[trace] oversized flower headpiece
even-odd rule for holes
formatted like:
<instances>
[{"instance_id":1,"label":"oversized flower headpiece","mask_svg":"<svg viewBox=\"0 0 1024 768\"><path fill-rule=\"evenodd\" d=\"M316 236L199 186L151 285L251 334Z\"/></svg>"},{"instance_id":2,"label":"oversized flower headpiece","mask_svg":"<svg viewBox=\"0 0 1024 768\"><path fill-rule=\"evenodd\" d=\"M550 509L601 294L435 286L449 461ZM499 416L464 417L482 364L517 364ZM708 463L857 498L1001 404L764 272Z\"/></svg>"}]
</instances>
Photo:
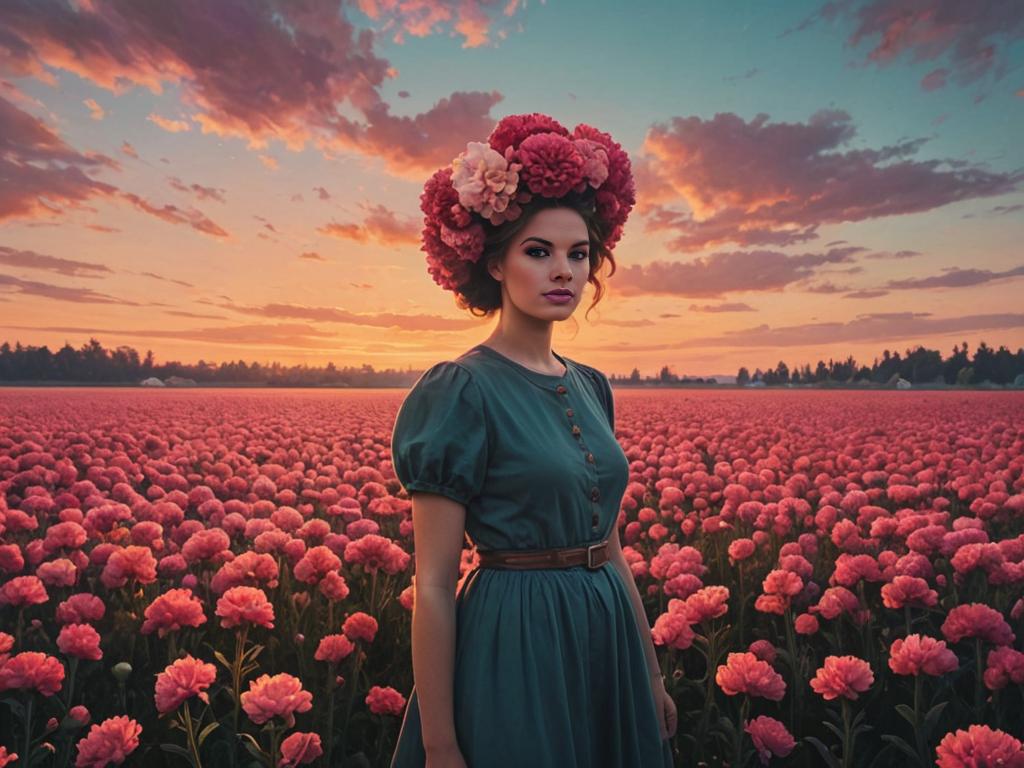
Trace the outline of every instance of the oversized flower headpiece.
<instances>
[{"instance_id":1,"label":"oversized flower headpiece","mask_svg":"<svg viewBox=\"0 0 1024 768\"><path fill-rule=\"evenodd\" d=\"M428 271L439 286L455 292L469 280L471 267L482 255L487 225L495 226L519 218L523 206L536 196L558 199L572 193L581 194L592 188L596 213L605 225L605 245L610 251L621 237L625 222L635 202L635 187L628 155L609 135L585 124L579 124L571 133L551 117L538 113L505 116L495 127L486 143L469 142L465 151L428 180L420 197L424 220L422 251L427 253Z\"/></svg>"}]
</instances>

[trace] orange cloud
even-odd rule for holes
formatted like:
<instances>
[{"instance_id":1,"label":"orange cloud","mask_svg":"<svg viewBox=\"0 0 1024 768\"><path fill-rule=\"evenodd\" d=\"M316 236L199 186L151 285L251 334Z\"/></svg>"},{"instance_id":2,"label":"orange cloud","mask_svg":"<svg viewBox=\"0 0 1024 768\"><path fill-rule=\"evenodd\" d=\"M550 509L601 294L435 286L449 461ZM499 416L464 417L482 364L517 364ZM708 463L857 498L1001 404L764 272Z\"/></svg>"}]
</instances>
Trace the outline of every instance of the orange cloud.
<instances>
[{"instance_id":1,"label":"orange cloud","mask_svg":"<svg viewBox=\"0 0 1024 768\"><path fill-rule=\"evenodd\" d=\"M0 289L9 289L24 295L38 296L49 299L79 303L118 304L132 306L140 306L138 303L120 299L85 288L66 287L32 281L24 280L11 276L0 274Z\"/></svg>"},{"instance_id":2,"label":"orange cloud","mask_svg":"<svg viewBox=\"0 0 1024 768\"><path fill-rule=\"evenodd\" d=\"M517 13L518 0L512 0L500 8L500 0L462 0L457 3L444 0L357 0L358 9L371 19L382 23L380 32L396 30L391 38L398 44L404 42L404 32L417 37L425 37L450 26L451 33L464 37L462 48L474 48L487 44L493 32L503 39L508 30L496 28L501 22L501 16L508 18Z\"/></svg>"},{"instance_id":3,"label":"orange cloud","mask_svg":"<svg viewBox=\"0 0 1024 768\"><path fill-rule=\"evenodd\" d=\"M175 84L190 107L190 117L206 133L243 138L254 149L264 149L269 139L278 139L296 151L312 141L326 151L339 148L382 159L393 174L418 177L445 164L464 149L463 136L487 136L495 122L488 112L502 97L496 92L455 92L425 112L412 116L393 116L379 93L383 83L396 74L389 62L373 53L373 31L355 29L332 0L243 4L151 4L94 0L79 4L24 3L5 10L4 27L7 44L6 68L23 76L48 77L48 68L63 69L118 94L133 84L160 93L165 83ZM472 9L462 15L476 18ZM256 87L262 98L252 98Z\"/></svg>"},{"instance_id":4,"label":"orange cloud","mask_svg":"<svg viewBox=\"0 0 1024 768\"><path fill-rule=\"evenodd\" d=\"M356 313L332 307L316 307L277 303L258 306L244 306L228 302L219 304L203 300L197 303L208 304L240 313L270 318L289 318L309 320L315 322L340 323L370 327L387 328L396 328L406 331L461 331L480 326L478 321L468 318L450 318L434 315L405 315L394 313Z\"/></svg>"},{"instance_id":5,"label":"orange cloud","mask_svg":"<svg viewBox=\"0 0 1024 768\"><path fill-rule=\"evenodd\" d=\"M374 242L383 245L410 245L418 243L420 238L420 225L417 219L399 219L394 212L382 205L362 206L370 211L361 224L351 223L347 224L331 223L320 227L316 230L331 236L363 243Z\"/></svg>"},{"instance_id":6,"label":"orange cloud","mask_svg":"<svg viewBox=\"0 0 1024 768\"><path fill-rule=\"evenodd\" d=\"M670 232L669 250L689 252L724 243L785 246L817 239L817 228L823 224L856 221L931 210L953 202L1014 192L1024 178L1024 171L996 173L955 160L914 160L910 158L928 139L910 139L878 149L840 150L856 134L848 113L841 110L822 110L811 116L807 123L771 123L763 112L749 122L732 113L717 113L713 118L679 117L652 125L645 139L638 183L639 209L645 217L646 232ZM683 202L688 212L669 207Z\"/></svg>"},{"instance_id":7,"label":"orange cloud","mask_svg":"<svg viewBox=\"0 0 1024 768\"><path fill-rule=\"evenodd\" d=\"M166 118L152 112L146 119L154 123L164 130L172 133L176 133L189 131L191 127L188 122Z\"/></svg>"},{"instance_id":8,"label":"orange cloud","mask_svg":"<svg viewBox=\"0 0 1024 768\"><path fill-rule=\"evenodd\" d=\"M42 254L29 250L21 250L0 246L0 264L22 268L43 270L73 277L101 277L105 275L113 274L113 270L102 264L69 259Z\"/></svg>"}]
</instances>

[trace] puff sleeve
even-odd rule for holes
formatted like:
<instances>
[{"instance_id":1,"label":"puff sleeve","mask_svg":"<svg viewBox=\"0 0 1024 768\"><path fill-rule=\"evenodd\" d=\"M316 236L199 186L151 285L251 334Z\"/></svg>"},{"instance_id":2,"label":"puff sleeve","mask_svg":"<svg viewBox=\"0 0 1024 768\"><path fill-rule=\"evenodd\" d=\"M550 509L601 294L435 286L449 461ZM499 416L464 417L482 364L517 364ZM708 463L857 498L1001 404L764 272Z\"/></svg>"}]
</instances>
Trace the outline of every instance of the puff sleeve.
<instances>
[{"instance_id":1,"label":"puff sleeve","mask_svg":"<svg viewBox=\"0 0 1024 768\"><path fill-rule=\"evenodd\" d=\"M470 371L455 362L443 361L432 366L417 380L400 407L394 424L391 441L392 460L396 475L404 489L410 494L419 491L441 494L463 504L479 494L483 486L488 458L488 439L482 395Z\"/></svg>"}]
</instances>

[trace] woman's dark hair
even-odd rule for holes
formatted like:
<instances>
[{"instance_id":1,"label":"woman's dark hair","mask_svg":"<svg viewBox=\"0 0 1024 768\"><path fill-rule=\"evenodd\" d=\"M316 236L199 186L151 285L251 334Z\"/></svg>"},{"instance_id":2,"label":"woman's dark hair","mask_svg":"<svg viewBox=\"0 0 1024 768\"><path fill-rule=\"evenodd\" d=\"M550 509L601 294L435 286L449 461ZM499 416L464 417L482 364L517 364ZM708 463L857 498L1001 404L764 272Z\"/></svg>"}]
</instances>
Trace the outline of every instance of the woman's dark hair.
<instances>
[{"instance_id":1,"label":"woman's dark hair","mask_svg":"<svg viewBox=\"0 0 1024 768\"><path fill-rule=\"evenodd\" d=\"M614 275L616 266L612 253L604 244L607 235L605 222L597 216L594 204L593 192L589 189L581 194L572 193L557 199L538 196L522 206L522 212L517 219L496 226L485 222L485 240L482 255L472 266L470 279L461 285L456 295L457 305L478 317L490 317L502 307L501 283L493 278L488 271L488 265L502 258L507 251L510 244L538 211L550 208L570 208L580 214L587 227L590 243L589 257L590 267L587 282L595 285L595 294L586 314L601 300L604 290L597 273L606 261L612 264L608 276Z\"/></svg>"}]
</instances>

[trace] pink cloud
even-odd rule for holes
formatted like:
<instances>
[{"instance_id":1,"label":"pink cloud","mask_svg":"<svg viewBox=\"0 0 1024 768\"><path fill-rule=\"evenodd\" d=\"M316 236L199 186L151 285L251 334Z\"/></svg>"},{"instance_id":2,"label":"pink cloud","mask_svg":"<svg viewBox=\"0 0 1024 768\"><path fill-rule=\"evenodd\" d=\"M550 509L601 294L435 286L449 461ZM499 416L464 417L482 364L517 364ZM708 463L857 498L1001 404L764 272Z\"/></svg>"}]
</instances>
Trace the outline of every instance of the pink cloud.
<instances>
[{"instance_id":1,"label":"pink cloud","mask_svg":"<svg viewBox=\"0 0 1024 768\"><path fill-rule=\"evenodd\" d=\"M166 131L172 133L176 133L189 131L191 127L187 121L170 119L151 112L147 119Z\"/></svg>"},{"instance_id":2,"label":"pink cloud","mask_svg":"<svg viewBox=\"0 0 1024 768\"><path fill-rule=\"evenodd\" d=\"M324 257L318 253L314 251L310 251L308 252L304 252L299 255L300 259L315 261L327 261Z\"/></svg>"},{"instance_id":3,"label":"pink cloud","mask_svg":"<svg viewBox=\"0 0 1024 768\"><path fill-rule=\"evenodd\" d=\"M949 69L958 83L964 85L974 82L992 70L997 81L1007 73L1006 52L1014 42L1024 37L1024 3L1004 2L948 0L874 0L864 3L847 0L830 0L800 26L805 27L818 16L830 22L839 17L851 18L857 26L846 42L849 47L856 47L866 40L874 46L867 54L867 60L885 66L906 55L914 62L948 59Z\"/></svg>"},{"instance_id":4,"label":"pink cloud","mask_svg":"<svg viewBox=\"0 0 1024 768\"><path fill-rule=\"evenodd\" d=\"M91 99L85 99L83 103L87 106L90 111L90 117L94 120L102 120L105 115L103 108L95 100L90 98Z\"/></svg>"},{"instance_id":5,"label":"pink cloud","mask_svg":"<svg viewBox=\"0 0 1024 768\"><path fill-rule=\"evenodd\" d=\"M79 4L24 3L4 10L5 68L23 76L48 77L47 67L66 70L117 94L138 85L159 94L166 83L178 88L194 122L206 133L243 138L252 149L265 149L268 139L278 139L296 151L311 141L325 150L341 148L382 159L393 174L419 176L447 163L464 148L464 136L487 137L495 122L488 112L502 97L499 93L456 92L423 113L412 116L393 116L379 92L386 79L397 75L388 62L373 52L374 32L353 27L334 0L247 2L236 0L212 3L120 3L113 0L95 0Z\"/></svg>"},{"instance_id":6,"label":"pink cloud","mask_svg":"<svg viewBox=\"0 0 1024 768\"><path fill-rule=\"evenodd\" d=\"M197 183L186 184L176 177L169 177L168 182L174 189L195 195L199 200L212 199L222 203L226 202L224 197L226 190L202 185Z\"/></svg>"},{"instance_id":7,"label":"pink cloud","mask_svg":"<svg viewBox=\"0 0 1024 768\"><path fill-rule=\"evenodd\" d=\"M461 35L464 39L462 48L478 47L488 43L493 32L503 39L505 29L497 29L502 16L509 18L517 12L518 3L514 0L501 5L502 0L461 0L457 3L446 0L357 0L356 4L360 11L372 20L381 23L380 32L395 30L392 39L397 43L404 42L404 32L417 37L425 37L449 27L452 35Z\"/></svg>"},{"instance_id":8,"label":"pink cloud","mask_svg":"<svg viewBox=\"0 0 1024 768\"><path fill-rule=\"evenodd\" d=\"M230 346L244 345L258 347L281 346L287 348L320 349L325 343L334 339L335 334L323 331L304 324L258 324L242 326L189 329L153 329L97 328L66 326L35 327L29 326L8 326L14 329L61 333L76 333L122 337L155 338L222 344Z\"/></svg>"},{"instance_id":9,"label":"pink cloud","mask_svg":"<svg viewBox=\"0 0 1024 768\"><path fill-rule=\"evenodd\" d=\"M19 250L0 245L0 264L19 268L45 270L72 277L101 277L105 275L113 274L113 270L102 264L69 259L42 254L29 250Z\"/></svg>"},{"instance_id":10,"label":"pink cloud","mask_svg":"<svg viewBox=\"0 0 1024 768\"><path fill-rule=\"evenodd\" d=\"M417 219L399 218L394 212L379 204L377 205L362 206L369 211L362 223L339 224L334 222L318 227L317 231L331 236L363 243L372 242L382 245L411 245L419 242L421 226Z\"/></svg>"},{"instance_id":11,"label":"pink cloud","mask_svg":"<svg viewBox=\"0 0 1024 768\"><path fill-rule=\"evenodd\" d=\"M23 280L12 276L0 274L0 290L10 290L24 295L35 296L56 300L78 303L107 304L117 304L133 306L139 306L138 303L120 299L85 288L66 287L33 281Z\"/></svg>"},{"instance_id":12,"label":"pink cloud","mask_svg":"<svg viewBox=\"0 0 1024 768\"><path fill-rule=\"evenodd\" d=\"M124 154L136 159L139 157L137 152L133 146L129 142L125 140L121 146L121 150Z\"/></svg>"},{"instance_id":13,"label":"pink cloud","mask_svg":"<svg viewBox=\"0 0 1024 768\"><path fill-rule=\"evenodd\" d=\"M688 252L723 243L786 246L817 239L817 228L823 224L858 221L929 210L954 202L1016 191L1024 172L996 173L956 160L915 160L911 158L928 139L910 139L878 149L839 149L856 135L848 113L841 110L822 110L811 116L807 123L770 123L767 114L759 114L749 122L732 113L719 113L710 119L677 117L651 126L646 136L637 180L640 212L645 215L645 229L650 232L666 231L672 235L666 246L673 251ZM688 212L668 207L683 201Z\"/></svg>"},{"instance_id":14,"label":"pink cloud","mask_svg":"<svg viewBox=\"0 0 1024 768\"><path fill-rule=\"evenodd\" d=\"M658 260L647 264L626 266L616 270L615 290L622 295L673 295L712 298L719 298L733 292L777 292L794 283L814 276L818 267L829 264L853 262L852 254L861 249L854 247L831 249L824 253L809 253L793 255L767 250L719 252L687 262L674 262Z\"/></svg>"},{"instance_id":15,"label":"pink cloud","mask_svg":"<svg viewBox=\"0 0 1024 768\"><path fill-rule=\"evenodd\" d=\"M308 320L314 322L335 323L382 328L396 328L409 331L461 331L478 327L479 323L470 318L451 318L434 315L406 315L395 313L357 313L333 307L324 307L274 303L257 306L247 306L230 303L215 303L201 300L197 303L208 304L240 313L265 318L282 318Z\"/></svg>"},{"instance_id":16,"label":"pink cloud","mask_svg":"<svg viewBox=\"0 0 1024 768\"><path fill-rule=\"evenodd\" d=\"M120 196L131 203L139 209L169 223L187 225L200 232L214 237L229 238L228 232L215 223L200 211L193 209L184 210L174 205L168 204L158 206L133 193L123 192Z\"/></svg>"},{"instance_id":17,"label":"pink cloud","mask_svg":"<svg viewBox=\"0 0 1024 768\"><path fill-rule=\"evenodd\" d=\"M994 281L1024 276L1024 265L999 272L985 269L962 269L954 267L940 275L920 278L911 278L889 281L884 287L890 289L912 289L955 288L970 287Z\"/></svg>"},{"instance_id":18,"label":"pink cloud","mask_svg":"<svg viewBox=\"0 0 1024 768\"><path fill-rule=\"evenodd\" d=\"M748 304L740 302L733 302L729 303L724 303L717 305L703 305L691 304L688 309L693 312L711 313L751 312L756 310Z\"/></svg>"},{"instance_id":19,"label":"pink cloud","mask_svg":"<svg viewBox=\"0 0 1024 768\"><path fill-rule=\"evenodd\" d=\"M984 314L943 318L935 317L929 312L909 312L864 314L845 322L811 323L771 328L768 324L731 331L715 336L684 339L674 343L673 347L801 347L814 345L872 341L889 343L905 340L915 341L921 338L954 333L1024 328L1024 313Z\"/></svg>"}]
</instances>

